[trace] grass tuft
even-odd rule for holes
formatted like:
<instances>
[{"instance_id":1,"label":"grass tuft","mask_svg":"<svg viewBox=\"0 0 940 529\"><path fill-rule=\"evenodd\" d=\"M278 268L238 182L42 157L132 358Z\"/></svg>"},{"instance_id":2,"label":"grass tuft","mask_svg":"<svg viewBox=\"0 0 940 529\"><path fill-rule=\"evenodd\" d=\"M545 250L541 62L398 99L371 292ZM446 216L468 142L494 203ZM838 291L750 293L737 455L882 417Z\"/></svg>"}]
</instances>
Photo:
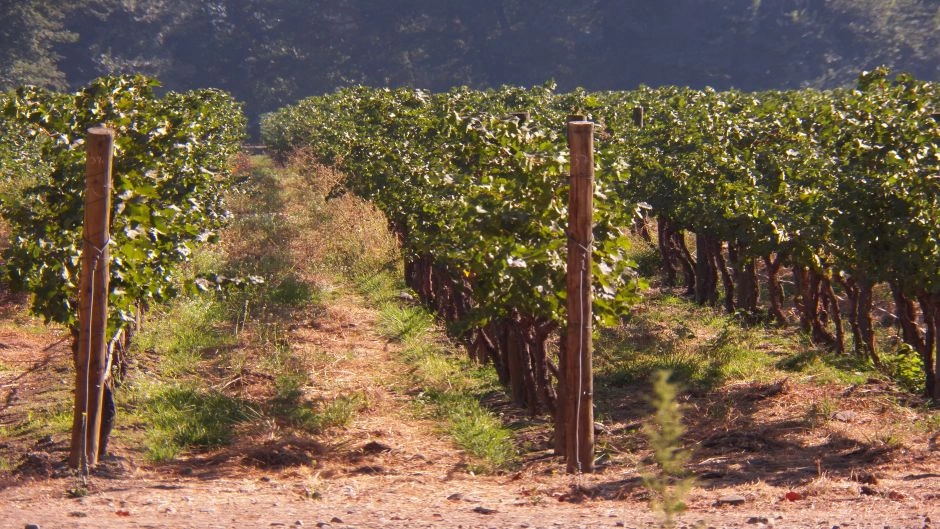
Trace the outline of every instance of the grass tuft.
<instances>
[{"instance_id":1,"label":"grass tuft","mask_svg":"<svg viewBox=\"0 0 940 529\"><path fill-rule=\"evenodd\" d=\"M601 386L640 386L658 370L667 370L673 373L673 378L696 392L709 391L730 380L753 382L769 382L797 373L820 384L834 383L853 384L863 383L876 374L871 367L849 355L837 355L823 352L799 333L757 326L742 327L733 315L729 316L716 309L700 306L676 296L659 294L652 296L640 305L619 328L602 331L596 347L596 368Z\"/></svg>"},{"instance_id":2,"label":"grass tuft","mask_svg":"<svg viewBox=\"0 0 940 529\"><path fill-rule=\"evenodd\" d=\"M776 362L775 367L783 371L800 373L819 384L839 383L844 384L861 384L877 374L870 366L851 355L839 355L812 348L788 356Z\"/></svg>"},{"instance_id":3,"label":"grass tuft","mask_svg":"<svg viewBox=\"0 0 940 529\"><path fill-rule=\"evenodd\" d=\"M456 391L438 391L432 390L418 395L418 402L431 405L431 415L446 422L445 431L454 439L455 443L476 459L467 466L469 471L480 474L488 474L512 468L517 462L518 456L511 431L502 425L499 419L481 405L476 396Z\"/></svg>"},{"instance_id":4,"label":"grass tuft","mask_svg":"<svg viewBox=\"0 0 940 529\"><path fill-rule=\"evenodd\" d=\"M453 346L441 338L442 332L436 327L433 317L421 307L402 305L389 301L391 292L402 291L389 287L390 281L373 279L366 288L382 285L372 291L384 293L384 302L380 303L379 330L385 336L402 344L401 356L411 368L411 376L420 389L416 402L419 412L440 421L442 430L452 437L455 443L472 457L467 470L474 473L490 474L511 469L519 462L512 432L490 411L480 404L481 398L499 388L494 371L472 364L462 352L455 351Z\"/></svg>"},{"instance_id":5,"label":"grass tuft","mask_svg":"<svg viewBox=\"0 0 940 529\"><path fill-rule=\"evenodd\" d=\"M228 444L232 438L234 426L257 415L247 403L218 392L187 383L179 385L155 384L148 388L138 388L139 410L148 419L149 425L146 433L148 458L154 462L173 460L183 451L190 447L211 448Z\"/></svg>"},{"instance_id":6,"label":"grass tuft","mask_svg":"<svg viewBox=\"0 0 940 529\"><path fill-rule=\"evenodd\" d=\"M420 341L432 333L434 328L434 319L429 313L420 307L412 306L405 306L395 303L386 303L381 306L378 324L380 333L390 339L414 346Z\"/></svg>"},{"instance_id":7,"label":"grass tuft","mask_svg":"<svg viewBox=\"0 0 940 529\"><path fill-rule=\"evenodd\" d=\"M224 323L224 312L220 303L207 294L199 296L179 299L165 306L155 308L147 317L141 332L136 336L136 349L157 354L160 358L160 371L163 376L170 378L196 373L205 355L212 355L221 347L234 343L233 337L222 330Z\"/></svg>"}]
</instances>

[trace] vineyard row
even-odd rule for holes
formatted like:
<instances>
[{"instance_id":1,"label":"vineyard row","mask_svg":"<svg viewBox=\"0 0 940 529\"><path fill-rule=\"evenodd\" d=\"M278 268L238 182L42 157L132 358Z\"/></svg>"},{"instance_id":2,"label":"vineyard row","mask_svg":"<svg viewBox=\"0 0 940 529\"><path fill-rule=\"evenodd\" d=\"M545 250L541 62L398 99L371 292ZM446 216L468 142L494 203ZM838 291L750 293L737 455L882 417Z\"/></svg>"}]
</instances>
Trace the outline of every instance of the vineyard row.
<instances>
[{"instance_id":1,"label":"vineyard row","mask_svg":"<svg viewBox=\"0 0 940 529\"><path fill-rule=\"evenodd\" d=\"M797 324L821 345L878 365L883 363L872 312L880 292L888 290L903 343L898 358L913 360L927 395L940 399L937 381L940 309L940 96L938 85L879 69L861 74L856 88L827 91L803 90L750 93L669 87L618 92L556 94L551 86L476 91L462 88L435 95L421 90L352 88L308 99L263 117L263 141L281 157L303 148L346 172L345 189L372 200L386 215L405 249L407 282L448 321L478 361L491 361L516 402L534 411L555 411L558 364L547 343L564 322L567 164L564 124L572 114L597 122L593 264L595 316L599 324L615 323L636 299L642 283L628 241L640 234L656 247L665 284L684 284L687 294L701 304L720 305L746 323Z\"/></svg>"}]
</instances>

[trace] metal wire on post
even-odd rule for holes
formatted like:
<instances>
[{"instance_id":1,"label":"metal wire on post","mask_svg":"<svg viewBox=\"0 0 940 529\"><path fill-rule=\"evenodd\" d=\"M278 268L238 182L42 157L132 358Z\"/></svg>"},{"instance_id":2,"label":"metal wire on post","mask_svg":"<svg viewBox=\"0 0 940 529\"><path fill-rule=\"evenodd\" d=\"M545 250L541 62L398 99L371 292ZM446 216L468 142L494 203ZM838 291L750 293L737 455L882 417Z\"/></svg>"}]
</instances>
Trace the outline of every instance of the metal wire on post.
<instances>
[{"instance_id":1,"label":"metal wire on post","mask_svg":"<svg viewBox=\"0 0 940 529\"><path fill-rule=\"evenodd\" d=\"M567 295L566 305L568 320L566 327L565 368L565 401L562 418L565 436L564 449L569 473L579 475L593 472L593 453L594 449L592 395L593 391L591 327L591 285L592 277L591 262L593 242L592 225L594 171L593 142L594 123L581 120L568 122L568 139L571 161L569 201L567 275L566 283Z\"/></svg>"},{"instance_id":2,"label":"metal wire on post","mask_svg":"<svg viewBox=\"0 0 940 529\"><path fill-rule=\"evenodd\" d=\"M109 278L108 249L110 241L110 203L114 134L112 130L95 126L87 131L86 187L84 205L83 233L79 297L78 332L74 342L76 377L73 423L69 465L80 473L84 485L100 454L101 415L109 364L109 349L106 336L108 315L107 307Z\"/></svg>"},{"instance_id":3,"label":"metal wire on post","mask_svg":"<svg viewBox=\"0 0 940 529\"><path fill-rule=\"evenodd\" d=\"M87 479L89 475L89 468L87 456L87 442L89 395L88 388L90 384L91 354L86 354L85 377L84 410L82 416L81 439L80 474L83 486L87 486ZM110 237L103 247L99 247L87 239L83 239L85 244L95 252L91 260L90 273L89 298L88 303L89 307L94 306L95 279L99 261L110 241ZM86 326L86 351L91 351L92 332L93 318L89 317Z\"/></svg>"},{"instance_id":4,"label":"metal wire on post","mask_svg":"<svg viewBox=\"0 0 940 529\"><path fill-rule=\"evenodd\" d=\"M581 415L580 411L582 403L583 383L583 361L584 327L583 323L579 328L578 371L578 378L575 421L575 448L577 473L579 480L582 475L582 467L580 455L580 425ZM592 253L592 247L593 241L589 241L587 246L576 243L583 254L579 275L579 313L583 322L585 318L584 307L584 278L588 263ZM578 486L582 485L579 481Z\"/></svg>"}]
</instances>

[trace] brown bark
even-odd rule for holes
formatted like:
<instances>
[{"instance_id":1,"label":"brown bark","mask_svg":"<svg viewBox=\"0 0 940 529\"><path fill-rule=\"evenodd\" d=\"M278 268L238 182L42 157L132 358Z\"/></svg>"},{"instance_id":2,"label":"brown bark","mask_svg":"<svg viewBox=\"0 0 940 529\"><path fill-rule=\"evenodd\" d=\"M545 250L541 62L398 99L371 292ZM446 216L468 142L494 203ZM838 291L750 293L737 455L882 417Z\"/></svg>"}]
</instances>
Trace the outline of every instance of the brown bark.
<instances>
[{"instance_id":1,"label":"brown bark","mask_svg":"<svg viewBox=\"0 0 940 529\"><path fill-rule=\"evenodd\" d=\"M593 124L588 122L568 122L568 142L571 155L568 231L566 288L568 293L566 301L568 352L563 370L567 385L566 400L566 460L568 473L594 472L593 392L592 289L592 253L591 248L594 177Z\"/></svg>"},{"instance_id":2,"label":"brown bark","mask_svg":"<svg viewBox=\"0 0 940 529\"><path fill-rule=\"evenodd\" d=\"M526 369L523 357L525 350L519 332L518 322L514 317L504 329L503 340L506 362L508 369L510 394L514 405L525 408L529 403L527 399L526 384L524 370Z\"/></svg>"},{"instance_id":3,"label":"brown bark","mask_svg":"<svg viewBox=\"0 0 940 529\"><path fill-rule=\"evenodd\" d=\"M724 243L714 238L711 242L711 255L714 260L714 266L718 271L721 278L725 294L724 297L724 307L727 313L731 314L735 312L736 308L734 303L735 287L733 279L723 255L722 247Z\"/></svg>"},{"instance_id":4,"label":"brown bark","mask_svg":"<svg viewBox=\"0 0 940 529\"><path fill-rule=\"evenodd\" d=\"M559 327L555 321L543 320L534 326L533 340L530 345L530 349L533 353L534 373L540 403L553 417L558 408L556 404L557 398L552 381L552 367L548 355L548 346L550 335Z\"/></svg>"},{"instance_id":5,"label":"brown bark","mask_svg":"<svg viewBox=\"0 0 940 529\"><path fill-rule=\"evenodd\" d=\"M860 358L864 358L864 350L861 329L859 323L859 301L860 297L858 285L854 278L837 276L836 280L842 286L845 291L849 307L848 317L853 337L853 349L856 356Z\"/></svg>"},{"instance_id":6,"label":"brown bark","mask_svg":"<svg viewBox=\"0 0 940 529\"><path fill-rule=\"evenodd\" d=\"M841 311L839 306L838 299L832 287L829 277L823 276L821 282L821 289L823 298L835 329L835 348L837 353L841 354L845 354L845 348L844 327L842 322Z\"/></svg>"},{"instance_id":7,"label":"brown bark","mask_svg":"<svg viewBox=\"0 0 940 529\"><path fill-rule=\"evenodd\" d=\"M684 232L680 229L672 233L672 245L677 260L682 268L686 290L686 295L690 296L694 294L695 282L694 261L688 248L685 242Z\"/></svg>"},{"instance_id":8,"label":"brown bark","mask_svg":"<svg viewBox=\"0 0 940 529\"><path fill-rule=\"evenodd\" d=\"M794 304L799 316L800 326L803 332L810 333L812 326L810 318L808 305L812 297L809 291L810 284L809 275L809 269L803 266L798 265L794 265L792 271L795 284L794 300Z\"/></svg>"},{"instance_id":9,"label":"brown bark","mask_svg":"<svg viewBox=\"0 0 940 529\"><path fill-rule=\"evenodd\" d=\"M916 322L917 313L913 299L908 298L896 281L889 282L895 304L895 313L901 328L902 340L918 353L923 359L926 353L927 347L925 339Z\"/></svg>"},{"instance_id":10,"label":"brown bark","mask_svg":"<svg viewBox=\"0 0 940 529\"><path fill-rule=\"evenodd\" d=\"M554 417L554 445L555 455L562 456L566 454L567 447L566 440L566 429L568 393L566 378L559 373L557 380L557 387L556 391L558 404ZM566 350L567 345L566 328L562 327L559 333L558 358L559 366L563 367L567 365Z\"/></svg>"},{"instance_id":11,"label":"brown bark","mask_svg":"<svg viewBox=\"0 0 940 529\"><path fill-rule=\"evenodd\" d=\"M820 311L820 303L822 299L821 287L823 276L808 268L800 266L793 266L793 274L796 285L796 293L794 299L794 303L800 315L800 324L803 331L810 333L813 342L833 349L837 349L837 338L826 329L824 320L828 321L829 315L825 310Z\"/></svg>"},{"instance_id":12,"label":"brown bark","mask_svg":"<svg viewBox=\"0 0 940 529\"><path fill-rule=\"evenodd\" d=\"M779 271L782 263L782 259L780 255L776 255L772 258L766 255L763 259L766 267L768 277L767 281L768 293L768 297L770 304L770 314L774 319L778 327L786 327L787 321L782 309L783 299L783 290L779 278Z\"/></svg>"},{"instance_id":13,"label":"brown bark","mask_svg":"<svg viewBox=\"0 0 940 529\"><path fill-rule=\"evenodd\" d=\"M430 306L445 322L454 322L451 285L452 281L447 271L442 265L436 263L431 266L431 295Z\"/></svg>"},{"instance_id":14,"label":"brown bark","mask_svg":"<svg viewBox=\"0 0 940 529\"><path fill-rule=\"evenodd\" d=\"M552 385L548 366L547 345L548 336L557 326L555 322L529 316L520 316L519 321L519 336L521 340L520 347L525 352L522 356L523 374L525 385L526 406L530 413L534 415L543 411L554 414L556 409L555 400L555 394Z\"/></svg>"},{"instance_id":15,"label":"brown bark","mask_svg":"<svg viewBox=\"0 0 940 529\"><path fill-rule=\"evenodd\" d=\"M830 317L829 313L824 310L820 311L821 302L823 298L822 285L824 277L814 270L810 270L809 275L809 283L808 292L810 300L807 304L812 331L811 335L814 343L822 345L831 349L837 349L836 338L826 327Z\"/></svg>"},{"instance_id":16,"label":"brown bark","mask_svg":"<svg viewBox=\"0 0 940 529\"><path fill-rule=\"evenodd\" d=\"M757 313L759 294L759 283L757 279L756 269L753 257L741 256L739 252L738 257L738 267L736 271L737 285L737 308L752 314Z\"/></svg>"},{"instance_id":17,"label":"brown bark","mask_svg":"<svg viewBox=\"0 0 940 529\"><path fill-rule=\"evenodd\" d=\"M652 237L649 228L649 216L645 210L638 213L634 220L632 228L633 232L639 235L642 239L648 243L652 243Z\"/></svg>"},{"instance_id":18,"label":"brown bark","mask_svg":"<svg viewBox=\"0 0 940 529\"><path fill-rule=\"evenodd\" d=\"M717 271L714 265L714 260L711 254L712 246L708 237L700 233L696 233L695 284L694 294L696 303L703 305L708 304L713 306L717 298L716 287L717 289Z\"/></svg>"},{"instance_id":19,"label":"brown bark","mask_svg":"<svg viewBox=\"0 0 940 529\"><path fill-rule=\"evenodd\" d=\"M662 271L664 278L664 284L667 286L675 286L677 279L677 270L672 251L671 246L672 235L669 221L664 217L660 216L657 221L658 245L660 251Z\"/></svg>"},{"instance_id":20,"label":"brown bark","mask_svg":"<svg viewBox=\"0 0 940 529\"><path fill-rule=\"evenodd\" d=\"M486 343L482 335L482 330L476 329L472 332L472 336L468 345L468 352L473 362L480 364L485 364L489 359Z\"/></svg>"},{"instance_id":21,"label":"brown bark","mask_svg":"<svg viewBox=\"0 0 940 529\"><path fill-rule=\"evenodd\" d=\"M428 256L419 256L406 265L406 282L411 289L413 289L422 303L430 305L433 298L433 288L431 258Z\"/></svg>"},{"instance_id":22,"label":"brown bark","mask_svg":"<svg viewBox=\"0 0 940 529\"><path fill-rule=\"evenodd\" d=\"M858 312L858 322L864 354L879 368L881 364L877 349L872 316L873 300L873 284L869 281L861 278L858 282L859 293Z\"/></svg>"},{"instance_id":23,"label":"brown bark","mask_svg":"<svg viewBox=\"0 0 940 529\"><path fill-rule=\"evenodd\" d=\"M940 324L940 293L923 293L918 298L921 308L926 329L925 338L926 348L923 357L925 376L925 394L936 402L940 402L940 381L937 380L940 373L940 333L937 328Z\"/></svg>"},{"instance_id":24,"label":"brown bark","mask_svg":"<svg viewBox=\"0 0 940 529\"><path fill-rule=\"evenodd\" d=\"M484 341L487 348L489 357L493 363L500 383L505 386L509 386L509 370L505 360L503 338L505 334L503 328L505 323L499 319L488 323L484 328L480 330L480 336Z\"/></svg>"}]
</instances>

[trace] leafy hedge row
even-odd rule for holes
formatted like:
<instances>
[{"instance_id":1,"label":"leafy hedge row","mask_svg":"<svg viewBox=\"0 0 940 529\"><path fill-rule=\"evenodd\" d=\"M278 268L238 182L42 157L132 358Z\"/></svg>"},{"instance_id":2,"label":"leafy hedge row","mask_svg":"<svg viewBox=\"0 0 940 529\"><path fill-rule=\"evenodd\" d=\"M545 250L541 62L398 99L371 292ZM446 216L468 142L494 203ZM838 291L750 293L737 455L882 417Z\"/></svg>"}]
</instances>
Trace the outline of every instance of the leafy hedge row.
<instances>
[{"instance_id":1,"label":"leafy hedge row","mask_svg":"<svg viewBox=\"0 0 940 529\"><path fill-rule=\"evenodd\" d=\"M115 130L115 142L110 253L112 257L109 328L116 333L134 318L136 304L163 300L176 294L172 274L189 259L196 245L212 240L227 215L221 193L231 183L228 165L244 138L245 122L240 105L224 92L212 89L156 95L157 82L141 76L98 79L77 93L63 94L27 86L1 96L0 125L0 213L11 229L10 243L4 254L4 271L12 287L32 293L32 310L46 319L73 327L77 325L77 302L85 174L85 140L87 128L101 125Z\"/></svg>"},{"instance_id":2,"label":"leafy hedge row","mask_svg":"<svg viewBox=\"0 0 940 529\"><path fill-rule=\"evenodd\" d=\"M375 202L387 215L406 252L406 277L413 288L442 314L467 341L475 358L494 361L503 381L511 385L516 401L533 409L554 409L555 391L551 379L558 371L547 350L547 339L563 320L567 211L567 148L562 127L541 124L564 121L562 107L554 103L556 97L548 88L520 89L480 92L463 89L435 95L423 91L352 88L319 98L311 98L266 117L261 126L266 143L282 154L299 147L310 148L326 161L338 164L347 174L346 188ZM638 279L627 256L627 236L621 228L633 214L619 205L601 203L596 213L594 275L595 312L600 319L616 319L636 295ZM551 109L559 115L508 116L511 109ZM616 174L602 170L597 172L598 193L611 187Z\"/></svg>"},{"instance_id":3,"label":"leafy hedge row","mask_svg":"<svg viewBox=\"0 0 940 529\"><path fill-rule=\"evenodd\" d=\"M890 287L903 340L921 357L926 391L937 398L940 293L940 93L936 84L878 70L862 74L856 89L745 93L669 87L622 92L553 94L551 87L511 88L482 92L459 89L438 95L416 90L349 89L303 101L264 117L262 137L278 154L305 147L347 171L349 189L375 201L385 211L405 245L413 286L452 320L469 323L471 346L499 350L493 321L533 322L522 335L542 337L540 329L556 327L562 316L566 161L564 123L568 114L582 114L598 123L594 293L600 319L618 318L635 291L636 279L624 254L625 230L636 226L644 233L645 207L657 217L658 243L667 282L683 277L688 293L701 303L721 304L747 319L787 324L786 298L812 338L842 352L850 335L857 354L880 364L871 314L878 284ZM643 127L633 122L636 107L646 109ZM687 247L684 232L695 233L694 252ZM767 307L760 296L761 283L767 284ZM494 353L495 362L509 362L504 353ZM790 288L780 275L793 274Z\"/></svg>"}]
</instances>

